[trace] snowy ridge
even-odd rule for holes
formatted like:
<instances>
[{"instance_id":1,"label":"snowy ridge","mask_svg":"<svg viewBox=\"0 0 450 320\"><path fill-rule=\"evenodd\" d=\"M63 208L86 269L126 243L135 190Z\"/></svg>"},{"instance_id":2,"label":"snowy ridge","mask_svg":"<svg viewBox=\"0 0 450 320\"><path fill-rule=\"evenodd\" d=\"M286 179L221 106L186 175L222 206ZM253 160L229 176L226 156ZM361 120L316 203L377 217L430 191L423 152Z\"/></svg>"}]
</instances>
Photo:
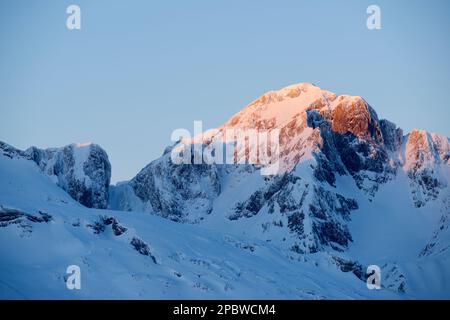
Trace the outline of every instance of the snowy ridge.
<instances>
[{"instance_id":1,"label":"snowy ridge","mask_svg":"<svg viewBox=\"0 0 450 320\"><path fill-rule=\"evenodd\" d=\"M111 176L111 166L106 153L100 146L91 143L83 144L73 144L60 148L51 148L43 150L35 147L31 147L24 151L19 150L0 141L0 152L10 157L22 157L34 161L44 173L48 175L52 180L55 183L70 194L75 200L88 207L99 208L106 208L108 204L110 178Z\"/></svg>"}]
</instances>

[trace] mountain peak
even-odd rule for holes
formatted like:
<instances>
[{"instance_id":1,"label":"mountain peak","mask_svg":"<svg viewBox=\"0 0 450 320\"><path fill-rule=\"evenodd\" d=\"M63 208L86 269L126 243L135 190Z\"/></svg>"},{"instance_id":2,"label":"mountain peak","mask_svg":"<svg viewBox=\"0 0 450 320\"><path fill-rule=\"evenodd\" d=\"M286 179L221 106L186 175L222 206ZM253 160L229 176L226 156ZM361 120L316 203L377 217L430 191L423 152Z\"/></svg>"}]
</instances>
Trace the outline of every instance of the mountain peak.
<instances>
[{"instance_id":1,"label":"mountain peak","mask_svg":"<svg viewBox=\"0 0 450 320\"><path fill-rule=\"evenodd\" d=\"M288 124L294 119L304 115L307 110L317 110L322 115L327 115L332 117L335 111L339 114L343 116L348 123L338 122L339 126L338 131L346 130L353 125L350 120L353 114L357 123L361 120L371 120L378 121L378 117L376 113L361 96L342 95L338 95L330 91L325 90L311 83L298 83L276 90L267 92L252 102L226 122L224 127L229 128L231 127L268 129L273 128L281 128Z\"/></svg>"},{"instance_id":2,"label":"mountain peak","mask_svg":"<svg viewBox=\"0 0 450 320\"><path fill-rule=\"evenodd\" d=\"M73 146L77 148L82 148L89 147L93 145L96 145L92 142L83 142L81 143L74 143Z\"/></svg>"},{"instance_id":3,"label":"mountain peak","mask_svg":"<svg viewBox=\"0 0 450 320\"><path fill-rule=\"evenodd\" d=\"M309 94L314 96L323 92L325 93L325 91L311 83L296 83L288 86L277 90L272 90L267 92L251 103L247 106L256 106L278 102L280 102L289 99L293 99L297 98L301 95Z\"/></svg>"}]
</instances>

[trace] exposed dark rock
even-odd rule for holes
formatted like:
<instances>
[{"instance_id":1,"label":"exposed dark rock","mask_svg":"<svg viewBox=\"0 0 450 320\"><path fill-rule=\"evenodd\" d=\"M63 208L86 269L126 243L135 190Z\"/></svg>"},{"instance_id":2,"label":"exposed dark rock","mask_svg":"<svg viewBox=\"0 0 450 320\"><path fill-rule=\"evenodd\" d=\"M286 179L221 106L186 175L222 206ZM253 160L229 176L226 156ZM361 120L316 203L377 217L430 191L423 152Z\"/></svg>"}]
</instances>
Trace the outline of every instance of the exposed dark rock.
<instances>
[{"instance_id":1,"label":"exposed dark rock","mask_svg":"<svg viewBox=\"0 0 450 320\"><path fill-rule=\"evenodd\" d=\"M137 251L141 254L147 256L149 256L156 265L157 263L156 259L151 253L150 248L145 242L140 239L134 236L130 243L136 251Z\"/></svg>"},{"instance_id":2,"label":"exposed dark rock","mask_svg":"<svg viewBox=\"0 0 450 320\"><path fill-rule=\"evenodd\" d=\"M0 205L0 226L4 227L10 224L14 224L19 223L24 221L24 219L34 223L47 223L53 220L52 216L45 212L39 211L39 216L30 214L16 209L10 208L5 207Z\"/></svg>"},{"instance_id":3,"label":"exposed dark rock","mask_svg":"<svg viewBox=\"0 0 450 320\"><path fill-rule=\"evenodd\" d=\"M127 228L121 225L120 224L114 217L100 216L99 219L92 224L88 224L87 227L93 229L95 234L99 234L104 232L106 230L106 226L111 226L111 228L115 236L119 236L126 232Z\"/></svg>"},{"instance_id":4,"label":"exposed dark rock","mask_svg":"<svg viewBox=\"0 0 450 320\"><path fill-rule=\"evenodd\" d=\"M249 199L243 202L237 203L235 209L235 213L227 217L231 220L236 220L243 217L249 218L255 215L267 204L271 201L273 202L273 196L283 189L288 187L288 184L295 184L301 178L288 174L283 175L274 177L268 185L264 189L258 190L251 195ZM279 203L282 213L292 209L295 209L295 204L286 199L285 194L278 196L285 199L280 199Z\"/></svg>"},{"instance_id":5,"label":"exposed dark rock","mask_svg":"<svg viewBox=\"0 0 450 320\"><path fill-rule=\"evenodd\" d=\"M32 233L34 223L50 223L53 219L51 215L47 213L40 211L39 210L38 215L33 215L16 209L5 207L0 204L0 228L9 227L7 226L15 225L19 227L22 231L22 235L28 235Z\"/></svg>"},{"instance_id":6,"label":"exposed dark rock","mask_svg":"<svg viewBox=\"0 0 450 320\"><path fill-rule=\"evenodd\" d=\"M365 271L363 267L360 263L353 261L347 260L340 257L334 256L333 255L333 259L342 272L351 272L362 281L366 282L368 276Z\"/></svg>"},{"instance_id":7,"label":"exposed dark rock","mask_svg":"<svg viewBox=\"0 0 450 320\"><path fill-rule=\"evenodd\" d=\"M383 137L384 143L387 149L391 151L395 151L399 150L403 142L403 130L399 128L397 128L395 124L387 120L383 119L379 122Z\"/></svg>"},{"instance_id":8,"label":"exposed dark rock","mask_svg":"<svg viewBox=\"0 0 450 320\"><path fill-rule=\"evenodd\" d=\"M117 220L115 218L111 217L107 218L106 218L103 220L105 225L111 225L112 229L113 232L115 236L119 236L126 232L127 230L127 228L119 224Z\"/></svg>"}]
</instances>

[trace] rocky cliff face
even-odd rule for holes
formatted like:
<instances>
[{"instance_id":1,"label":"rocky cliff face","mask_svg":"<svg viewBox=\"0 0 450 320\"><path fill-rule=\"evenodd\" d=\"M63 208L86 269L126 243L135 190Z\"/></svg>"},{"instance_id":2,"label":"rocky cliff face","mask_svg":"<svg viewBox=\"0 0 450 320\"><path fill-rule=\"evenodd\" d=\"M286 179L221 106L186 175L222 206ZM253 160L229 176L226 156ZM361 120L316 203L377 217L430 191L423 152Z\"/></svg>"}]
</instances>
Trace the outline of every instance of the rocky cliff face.
<instances>
[{"instance_id":1,"label":"rocky cliff face","mask_svg":"<svg viewBox=\"0 0 450 320\"><path fill-rule=\"evenodd\" d=\"M450 144L448 138L435 134L430 134L421 130L413 130L408 136L406 140L406 147L404 168L407 172L410 179L410 183L412 190L414 202L417 207L425 206L428 201L437 199L441 191L447 187L447 182L440 171L441 167L449 166L450 148Z\"/></svg>"},{"instance_id":2,"label":"rocky cliff face","mask_svg":"<svg viewBox=\"0 0 450 320\"><path fill-rule=\"evenodd\" d=\"M200 165L190 165L186 164L182 165L173 164L168 152L159 159L149 165L145 168L134 178L130 181L130 185L136 195L143 201L149 203L154 211L160 212L162 216L175 221L198 221L205 214L209 214L213 208L213 200L220 192L221 187L219 169L214 165L198 164Z\"/></svg>"},{"instance_id":3,"label":"rocky cliff face","mask_svg":"<svg viewBox=\"0 0 450 320\"><path fill-rule=\"evenodd\" d=\"M100 146L93 144L89 144L79 145L73 144L60 148L41 149L32 147L24 151L19 150L4 143L0 143L0 151L11 157L22 157L32 161L59 186L63 189L74 199L85 206L91 208L106 208L108 204L110 178L111 176L111 166L106 153Z\"/></svg>"}]
</instances>

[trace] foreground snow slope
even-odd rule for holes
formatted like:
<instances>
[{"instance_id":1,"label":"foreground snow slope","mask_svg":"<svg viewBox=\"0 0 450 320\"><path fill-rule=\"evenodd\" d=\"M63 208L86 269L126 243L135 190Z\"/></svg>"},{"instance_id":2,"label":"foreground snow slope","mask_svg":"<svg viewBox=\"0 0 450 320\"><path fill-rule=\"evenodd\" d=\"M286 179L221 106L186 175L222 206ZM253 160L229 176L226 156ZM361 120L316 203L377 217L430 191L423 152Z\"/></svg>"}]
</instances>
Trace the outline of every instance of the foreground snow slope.
<instances>
[{"instance_id":1,"label":"foreground snow slope","mask_svg":"<svg viewBox=\"0 0 450 320\"><path fill-rule=\"evenodd\" d=\"M0 298L154 298L304 298L308 299L327 298L396 298L404 296L388 290L376 292L367 290L366 285L353 274L341 272L328 256L324 254L302 256L283 251L267 242L205 229L199 226L180 224L145 213L112 211L86 208L74 201L68 194L58 187L31 161L18 157L10 158L0 154L0 292ZM74 264L81 267L81 290L68 290L65 285L66 267Z\"/></svg>"}]
</instances>

